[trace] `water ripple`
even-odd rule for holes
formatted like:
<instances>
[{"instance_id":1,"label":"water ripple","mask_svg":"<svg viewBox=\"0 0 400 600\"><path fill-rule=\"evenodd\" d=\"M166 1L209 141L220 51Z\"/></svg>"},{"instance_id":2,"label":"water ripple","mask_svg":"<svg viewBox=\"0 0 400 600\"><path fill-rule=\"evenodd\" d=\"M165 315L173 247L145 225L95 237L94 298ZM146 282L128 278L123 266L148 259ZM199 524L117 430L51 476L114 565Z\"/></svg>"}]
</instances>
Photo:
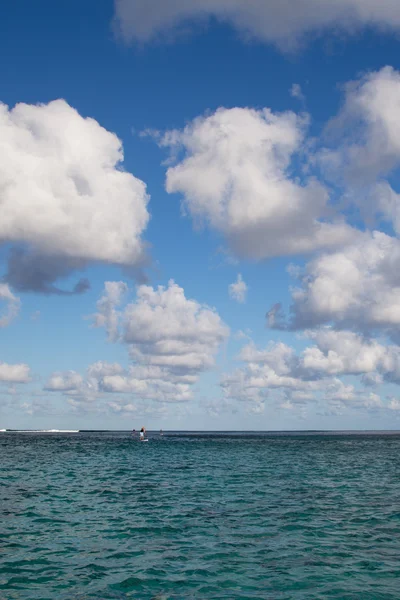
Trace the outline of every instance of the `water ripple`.
<instances>
[{"instance_id":1,"label":"water ripple","mask_svg":"<svg viewBox=\"0 0 400 600\"><path fill-rule=\"evenodd\" d=\"M3 434L0 439L2 466L0 477L0 598L38 600L135 599L154 600L223 599L309 600L336 598L342 600L393 600L398 598L400 535L400 436L204 436L155 438L143 446L125 434L92 434L41 435Z\"/></svg>"}]
</instances>

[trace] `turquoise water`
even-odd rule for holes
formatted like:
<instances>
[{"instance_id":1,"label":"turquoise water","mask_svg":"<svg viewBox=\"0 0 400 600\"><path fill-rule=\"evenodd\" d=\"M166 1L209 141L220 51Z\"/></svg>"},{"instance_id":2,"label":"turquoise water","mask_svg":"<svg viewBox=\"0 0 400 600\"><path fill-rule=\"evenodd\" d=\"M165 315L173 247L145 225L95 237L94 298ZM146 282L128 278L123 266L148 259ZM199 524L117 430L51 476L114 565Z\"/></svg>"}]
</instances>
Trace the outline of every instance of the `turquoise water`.
<instances>
[{"instance_id":1,"label":"turquoise water","mask_svg":"<svg viewBox=\"0 0 400 600\"><path fill-rule=\"evenodd\" d=\"M147 444L141 444L123 433L37 434L4 433L0 435L0 599L175 599L322 599L387 600L400 598L400 435L177 435L153 436Z\"/></svg>"}]
</instances>

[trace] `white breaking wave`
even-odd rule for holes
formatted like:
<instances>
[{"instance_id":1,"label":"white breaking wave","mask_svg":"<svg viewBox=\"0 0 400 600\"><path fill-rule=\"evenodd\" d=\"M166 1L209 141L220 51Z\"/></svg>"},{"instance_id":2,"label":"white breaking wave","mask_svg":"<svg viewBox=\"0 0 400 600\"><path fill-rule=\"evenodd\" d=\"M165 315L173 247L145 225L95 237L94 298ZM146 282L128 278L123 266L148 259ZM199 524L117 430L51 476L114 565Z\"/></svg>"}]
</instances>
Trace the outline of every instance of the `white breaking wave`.
<instances>
[{"instance_id":1,"label":"white breaking wave","mask_svg":"<svg viewBox=\"0 0 400 600\"><path fill-rule=\"evenodd\" d=\"M54 429L32 430L13 430L1 429L0 432L17 433L79 433L80 430L66 430Z\"/></svg>"}]
</instances>

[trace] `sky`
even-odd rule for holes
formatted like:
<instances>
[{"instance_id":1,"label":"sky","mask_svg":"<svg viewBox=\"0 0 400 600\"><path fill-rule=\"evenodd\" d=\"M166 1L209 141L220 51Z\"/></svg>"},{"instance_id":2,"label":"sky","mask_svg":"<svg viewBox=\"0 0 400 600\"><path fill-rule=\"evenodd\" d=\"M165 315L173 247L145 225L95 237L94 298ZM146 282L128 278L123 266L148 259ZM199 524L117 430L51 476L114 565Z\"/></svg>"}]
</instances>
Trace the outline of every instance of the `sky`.
<instances>
[{"instance_id":1,"label":"sky","mask_svg":"<svg viewBox=\"0 0 400 600\"><path fill-rule=\"evenodd\" d=\"M391 0L188 0L71 0L67 2L16 0L2 8L0 36L0 428L114 429L273 430L399 429L400 425L400 23L400 4Z\"/></svg>"}]
</instances>

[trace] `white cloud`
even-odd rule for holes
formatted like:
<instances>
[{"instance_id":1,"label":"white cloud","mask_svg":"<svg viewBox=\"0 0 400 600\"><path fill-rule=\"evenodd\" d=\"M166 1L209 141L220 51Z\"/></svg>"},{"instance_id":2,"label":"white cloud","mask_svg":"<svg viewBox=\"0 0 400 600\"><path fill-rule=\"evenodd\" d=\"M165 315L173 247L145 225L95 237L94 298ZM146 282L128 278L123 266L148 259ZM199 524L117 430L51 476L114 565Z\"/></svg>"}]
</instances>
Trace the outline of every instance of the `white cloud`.
<instances>
[{"instance_id":1,"label":"white cloud","mask_svg":"<svg viewBox=\"0 0 400 600\"><path fill-rule=\"evenodd\" d=\"M328 194L325 188L312 178L302 182L290 178L289 171L293 156L301 151L307 120L291 112L275 114L268 109L257 110L245 108L219 109L210 116L197 118L181 131L170 131L161 140L161 145L171 148L174 153L184 150L184 157L167 171L166 188L169 193L180 192L183 196L183 206L196 222L204 222L224 235L233 251L240 257L259 259L275 256L296 254L327 248L333 248L348 242L354 237L354 231L342 221L331 222L327 221Z\"/></svg>"},{"instance_id":2,"label":"white cloud","mask_svg":"<svg viewBox=\"0 0 400 600\"><path fill-rule=\"evenodd\" d=\"M106 329L109 341L116 341L119 334L119 323L120 313L117 309L120 305L124 295L128 290L128 285L121 281L119 282L105 282L105 287L103 296L98 301L96 306L98 311L94 316L93 327L103 327Z\"/></svg>"},{"instance_id":3,"label":"white cloud","mask_svg":"<svg viewBox=\"0 0 400 600\"><path fill-rule=\"evenodd\" d=\"M365 200L366 206L363 208L360 201L359 203L361 211L365 213L367 217L372 216L380 216L384 220L391 223L395 232L399 237L400 233L400 195L393 190L389 183L382 181L372 186L368 196Z\"/></svg>"},{"instance_id":4,"label":"white cloud","mask_svg":"<svg viewBox=\"0 0 400 600\"><path fill-rule=\"evenodd\" d=\"M175 376L164 369L158 367L132 366L126 369L116 363L111 364L100 361L88 367L85 376L73 371L53 373L44 387L44 391L51 392L60 392L68 398L71 405L76 408L88 406L110 394L130 394L139 400L176 403L188 401L192 398L192 385L197 381L197 377L191 376Z\"/></svg>"},{"instance_id":5,"label":"white cloud","mask_svg":"<svg viewBox=\"0 0 400 600\"><path fill-rule=\"evenodd\" d=\"M357 387L344 381L337 376L361 376L360 384L364 383L363 377L367 375L375 379L375 384L386 382L400 385L400 347L396 345L384 345L373 339L369 339L348 331L336 331L329 328L307 332L307 336L315 343L297 354L294 349L282 343L269 343L266 348L260 349L251 342L243 347L238 358L245 364L232 373L223 375L221 383L226 398L252 403L269 402L277 403L278 407L293 408L306 405L312 402L337 408L344 405L357 409L375 410L386 408L379 395L373 392L367 393L361 385Z\"/></svg>"},{"instance_id":6,"label":"white cloud","mask_svg":"<svg viewBox=\"0 0 400 600\"><path fill-rule=\"evenodd\" d=\"M146 382L143 380L139 380L132 377L127 377L123 375L107 375L102 380L102 390L109 392L125 393L142 394L146 391Z\"/></svg>"},{"instance_id":7,"label":"white cloud","mask_svg":"<svg viewBox=\"0 0 400 600\"><path fill-rule=\"evenodd\" d=\"M383 381L400 384L400 345L381 343L375 339L367 338L350 331L336 331L328 327L313 331L307 332L307 336L317 344L305 349L301 354L301 368L311 376L346 375L363 375L362 382L368 386L381 384Z\"/></svg>"},{"instance_id":8,"label":"white cloud","mask_svg":"<svg viewBox=\"0 0 400 600\"><path fill-rule=\"evenodd\" d=\"M4 283L0 283L0 302L6 303L6 307L2 314L0 314L0 328L7 327L15 318L18 314L20 309L20 299L13 294L10 289L8 285Z\"/></svg>"},{"instance_id":9,"label":"white cloud","mask_svg":"<svg viewBox=\"0 0 400 600\"><path fill-rule=\"evenodd\" d=\"M269 324L278 328L288 327L294 329L299 329L331 322L335 325L357 327L362 330L380 328L389 330L392 334L400 329L400 272L398 266L400 259L400 241L381 232L375 232L371 234L366 234L355 243L337 252L320 255L308 264L301 280L302 287L292 290L291 322L287 325L276 320L277 308L273 308L269 315Z\"/></svg>"},{"instance_id":10,"label":"white cloud","mask_svg":"<svg viewBox=\"0 0 400 600\"><path fill-rule=\"evenodd\" d=\"M400 73L391 67L385 67L379 71L370 73L357 81L350 82L346 88L346 96L344 105L338 116L331 121L327 128L334 134L335 143L340 143L335 150L323 150L320 156L323 166L335 177L340 177L344 173L352 184L363 186L367 183L374 182L377 176L388 172L395 167L400 165L400 124L399 120L400 106Z\"/></svg>"},{"instance_id":11,"label":"white cloud","mask_svg":"<svg viewBox=\"0 0 400 600\"><path fill-rule=\"evenodd\" d=\"M231 374L227 374L222 377L221 384L226 396L238 400L259 403L265 400L271 391L275 390L312 392L321 389L321 383L308 377L299 369L299 360L295 353L294 349L282 343L271 343L264 349L260 350L251 342L242 348L238 359L244 362L245 366L237 369Z\"/></svg>"},{"instance_id":12,"label":"white cloud","mask_svg":"<svg viewBox=\"0 0 400 600\"><path fill-rule=\"evenodd\" d=\"M44 390L50 392L60 392L71 400L72 405L76 407L93 403L96 400L107 390L104 383L108 378L119 377L124 374L124 370L122 366L117 363L110 363L99 361L87 367L85 377L75 371L57 372L53 373L45 385Z\"/></svg>"},{"instance_id":13,"label":"white cloud","mask_svg":"<svg viewBox=\"0 0 400 600\"><path fill-rule=\"evenodd\" d=\"M129 266L139 265L143 259L143 243L141 237L149 219L147 208L148 197L144 183L122 169L123 155L121 143L117 136L103 128L94 119L84 118L63 100L57 100L46 105L17 104L12 110L0 103L0 201L2 217L0 223L0 243L12 244L13 248L9 262L6 279L15 289L39 291L46 293L64 293L53 284L58 278L67 276L72 269L81 269L90 261ZM75 286L74 293L84 292L88 284L83 280Z\"/></svg>"},{"instance_id":14,"label":"white cloud","mask_svg":"<svg viewBox=\"0 0 400 600\"><path fill-rule=\"evenodd\" d=\"M353 81L347 84L345 102L338 116L331 120L326 129L330 134L332 147L320 150L317 155L324 174L336 185L340 186L344 192L344 201L357 209L368 227L376 227L382 222L391 224L396 234L400 234L400 206L398 190L393 189L392 185L396 186L400 167L400 72L386 66L379 71L369 73L357 81ZM392 176L391 185L382 178L385 176ZM324 140L330 140L327 135Z\"/></svg>"},{"instance_id":15,"label":"white cloud","mask_svg":"<svg viewBox=\"0 0 400 600\"><path fill-rule=\"evenodd\" d=\"M28 383L31 379L31 375L29 366L25 364L9 364L0 362L0 382L19 383Z\"/></svg>"},{"instance_id":16,"label":"white cloud","mask_svg":"<svg viewBox=\"0 0 400 600\"><path fill-rule=\"evenodd\" d=\"M234 335L234 339L238 340L249 339L250 341L251 337L250 337L252 332L251 329L247 328L246 329L245 331L241 330L238 330Z\"/></svg>"},{"instance_id":17,"label":"white cloud","mask_svg":"<svg viewBox=\"0 0 400 600\"><path fill-rule=\"evenodd\" d=\"M98 361L88 367L84 376L74 371L60 372L53 373L44 387L44 391L51 392L60 392L67 398L71 407L76 410L96 410L104 410L104 404L114 411L125 412L136 409L139 405L144 409L145 402L170 403L186 402L192 398L192 385L197 382L198 375L188 374L174 374L164 368L144 365L133 365L126 369L117 363L109 363ZM136 404L115 397L116 394L129 394L135 398ZM108 395L112 395L112 401L107 400ZM156 411L160 411L160 404L157 405ZM130 404L131 409L124 408Z\"/></svg>"},{"instance_id":18,"label":"white cloud","mask_svg":"<svg viewBox=\"0 0 400 600\"><path fill-rule=\"evenodd\" d=\"M361 403L362 407L364 407L370 410L378 410L382 408L384 408L384 404L380 396L372 392L371 393L364 395L366 396L361 396Z\"/></svg>"},{"instance_id":19,"label":"white cloud","mask_svg":"<svg viewBox=\"0 0 400 600\"><path fill-rule=\"evenodd\" d=\"M171 280L167 287L160 286L156 289L146 285L139 286L137 290L137 301L125 308L123 319L123 335L125 342L129 344L131 357L139 364L157 366L178 374L197 374L214 366L214 357L220 345L229 336L229 330L215 310L194 300L187 299L183 289Z\"/></svg>"},{"instance_id":20,"label":"white cloud","mask_svg":"<svg viewBox=\"0 0 400 600\"><path fill-rule=\"evenodd\" d=\"M144 369L131 367L126 374L104 377L101 383L102 390L109 393L128 393L140 398L160 402L169 402L176 403L189 401L193 396L191 384L180 381L179 377L171 377L171 374L164 370L160 369L158 379Z\"/></svg>"},{"instance_id":21,"label":"white cloud","mask_svg":"<svg viewBox=\"0 0 400 600\"><path fill-rule=\"evenodd\" d=\"M133 364L126 370L117 364L96 363L88 368L85 380L77 378L75 386L69 387L71 377L55 375L54 379L59 389L63 386L68 394L92 399L97 396L107 393L131 394L140 399L161 402L185 402L193 397L193 388L201 373L214 367L216 355L220 346L229 335L229 330L215 310L194 300L187 299L183 289L171 280L167 287L160 286L155 289L146 285L138 286L136 301L123 307L119 307L128 288L124 282L106 282L104 294L97 304L98 313L94 315L94 324L105 328L111 341L118 341L126 344Z\"/></svg>"},{"instance_id":22,"label":"white cloud","mask_svg":"<svg viewBox=\"0 0 400 600\"><path fill-rule=\"evenodd\" d=\"M302 102L305 102L305 97L302 91L300 84L294 83L291 88L290 91L291 96L295 98L296 98Z\"/></svg>"},{"instance_id":23,"label":"white cloud","mask_svg":"<svg viewBox=\"0 0 400 600\"><path fill-rule=\"evenodd\" d=\"M220 21L228 23L245 35L265 42L277 44L285 48L292 48L307 34L321 32L328 29L344 31L350 33L369 26L397 32L400 28L400 8L397 0L325 0L297 0L288 4L275 0L176 0L172 1L158 0L115 0L116 20L117 28L126 42L136 41L146 41L166 31L175 32L182 26L194 21L214 17Z\"/></svg>"},{"instance_id":24,"label":"white cloud","mask_svg":"<svg viewBox=\"0 0 400 600\"><path fill-rule=\"evenodd\" d=\"M230 284L228 289L230 297L236 301L240 303L245 303L248 289L247 285L244 281L241 274L239 274L235 283Z\"/></svg>"},{"instance_id":25,"label":"white cloud","mask_svg":"<svg viewBox=\"0 0 400 600\"><path fill-rule=\"evenodd\" d=\"M73 391L79 388L83 384L83 379L81 375L74 371L69 371L65 372L59 372L53 373L47 382L44 389L47 391L53 391L68 392Z\"/></svg>"},{"instance_id":26,"label":"white cloud","mask_svg":"<svg viewBox=\"0 0 400 600\"><path fill-rule=\"evenodd\" d=\"M249 414L262 415L265 411L265 403L261 402L257 403L253 403L247 406L247 411L245 411Z\"/></svg>"},{"instance_id":27,"label":"white cloud","mask_svg":"<svg viewBox=\"0 0 400 600\"><path fill-rule=\"evenodd\" d=\"M379 373L373 372L371 373L367 373L362 376L362 382L364 386L369 387L376 387L382 384L383 382L383 378Z\"/></svg>"},{"instance_id":28,"label":"white cloud","mask_svg":"<svg viewBox=\"0 0 400 600\"><path fill-rule=\"evenodd\" d=\"M227 398L215 398L207 396L200 399L199 403L203 413L204 412L211 418L218 418L229 413L234 414L238 412L237 404L233 402Z\"/></svg>"},{"instance_id":29,"label":"white cloud","mask_svg":"<svg viewBox=\"0 0 400 600\"><path fill-rule=\"evenodd\" d=\"M322 373L327 375L346 374L361 374L373 372L383 367L390 354L394 357L395 353L400 357L400 348L396 346L388 346L381 344L375 339L368 340L353 332L347 331L336 331L330 328L324 328L314 331L308 332L308 337L316 342L316 346L309 347L304 350L301 357L301 363L305 370L314 373Z\"/></svg>"},{"instance_id":30,"label":"white cloud","mask_svg":"<svg viewBox=\"0 0 400 600\"><path fill-rule=\"evenodd\" d=\"M111 410L113 412L117 414L125 414L127 415L134 414L138 412L138 406L132 403L125 403L117 402L113 401L115 402L110 402L109 401L108 406Z\"/></svg>"},{"instance_id":31,"label":"white cloud","mask_svg":"<svg viewBox=\"0 0 400 600\"><path fill-rule=\"evenodd\" d=\"M334 406L343 405L355 408L370 408L374 409L382 405L380 397L373 393L365 394L358 392L352 384L345 384L342 380L335 378L329 383L324 391L324 399L328 405Z\"/></svg>"},{"instance_id":32,"label":"white cloud","mask_svg":"<svg viewBox=\"0 0 400 600\"><path fill-rule=\"evenodd\" d=\"M43 416L47 417L52 416L59 417L56 407L50 402L46 399L32 397L29 402L24 402L19 406L25 413L31 416Z\"/></svg>"},{"instance_id":33,"label":"white cloud","mask_svg":"<svg viewBox=\"0 0 400 600\"><path fill-rule=\"evenodd\" d=\"M99 380L105 377L119 375L123 372L123 367L117 363L110 363L99 361L89 366L87 370L88 378L93 379Z\"/></svg>"},{"instance_id":34,"label":"white cloud","mask_svg":"<svg viewBox=\"0 0 400 600\"><path fill-rule=\"evenodd\" d=\"M165 403L149 404L148 402L138 401L133 403L125 398L127 397L119 397L107 402L106 405L107 409L112 413L129 418L141 419L145 420L147 416L151 416L151 420L158 419L162 419L169 415L173 414L174 418L178 421L182 405L178 405L174 407L173 412L171 410L171 405Z\"/></svg>"},{"instance_id":35,"label":"white cloud","mask_svg":"<svg viewBox=\"0 0 400 600\"><path fill-rule=\"evenodd\" d=\"M400 400L395 398L392 398L390 401L388 406L389 410L395 411L399 411L400 409Z\"/></svg>"}]
</instances>

